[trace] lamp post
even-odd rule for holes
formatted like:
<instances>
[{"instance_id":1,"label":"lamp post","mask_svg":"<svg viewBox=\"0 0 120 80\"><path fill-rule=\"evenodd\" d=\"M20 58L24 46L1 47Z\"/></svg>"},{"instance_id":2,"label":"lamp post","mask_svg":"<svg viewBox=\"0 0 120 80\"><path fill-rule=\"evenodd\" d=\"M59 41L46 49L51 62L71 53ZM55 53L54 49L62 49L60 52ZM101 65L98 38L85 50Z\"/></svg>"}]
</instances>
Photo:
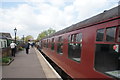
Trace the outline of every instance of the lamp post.
<instances>
[{"instance_id":1,"label":"lamp post","mask_svg":"<svg viewBox=\"0 0 120 80\"><path fill-rule=\"evenodd\" d=\"M17 29L15 27L14 31L15 35L15 45L16 43L16 37Z\"/></svg>"},{"instance_id":2,"label":"lamp post","mask_svg":"<svg viewBox=\"0 0 120 80\"><path fill-rule=\"evenodd\" d=\"M23 36L23 44L24 42L24 34Z\"/></svg>"}]
</instances>

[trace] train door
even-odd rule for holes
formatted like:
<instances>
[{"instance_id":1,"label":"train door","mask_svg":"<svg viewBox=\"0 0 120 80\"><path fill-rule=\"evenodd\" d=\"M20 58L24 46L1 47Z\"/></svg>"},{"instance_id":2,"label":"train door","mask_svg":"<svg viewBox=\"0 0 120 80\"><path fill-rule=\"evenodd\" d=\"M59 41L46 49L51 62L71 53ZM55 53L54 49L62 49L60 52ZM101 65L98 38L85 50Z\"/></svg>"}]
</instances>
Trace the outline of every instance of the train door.
<instances>
[{"instance_id":1,"label":"train door","mask_svg":"<svg viewBox=\"0 0 120 80\"><path fill-rule=\"evenodd\" d=\"M79 62L81 61L81 56L82 42L82 33L80 32L78 33L73 33L68 36L68 58L74 61Z\"/></svg>"},{"instance_id":2,"label":"train door","mask_svg":"<svg viewBox=\"0 0 120 80\"><path fill-rule=\"evenodd\" d=\"M97 33L96 37L96 41L95 46L96 44L95 55L95 59L94 66L96 70L97 71L99 72L115 78L120 78L120 26L112 26L114 27L110 27L99 29L98 29L96 33Z\"/></svg>"}]
</instances>

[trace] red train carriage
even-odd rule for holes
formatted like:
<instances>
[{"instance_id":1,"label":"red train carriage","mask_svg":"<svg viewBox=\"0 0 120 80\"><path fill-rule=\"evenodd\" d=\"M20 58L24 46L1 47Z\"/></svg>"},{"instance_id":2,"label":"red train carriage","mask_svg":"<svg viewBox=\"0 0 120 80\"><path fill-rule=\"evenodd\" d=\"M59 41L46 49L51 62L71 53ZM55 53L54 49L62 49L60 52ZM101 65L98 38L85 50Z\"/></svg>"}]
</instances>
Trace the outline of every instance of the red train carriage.
<instances>
[{"instance_id":1,"label":"red train carriage","mask_svg":"<svg viewBox=\"0 0 120 80\"><path fill-rule=\"evenodd\" d=\"M120 77L120 23L119 25L120 19L119 8L120 6L119 6L107 11L105 11L102 13L93 17L81 22L73 25L45 38L41 40L42 48L43 46L42 51L63 70L69 75L73 78L108 78L119 79Z\"/></svg>"}]
</instances>

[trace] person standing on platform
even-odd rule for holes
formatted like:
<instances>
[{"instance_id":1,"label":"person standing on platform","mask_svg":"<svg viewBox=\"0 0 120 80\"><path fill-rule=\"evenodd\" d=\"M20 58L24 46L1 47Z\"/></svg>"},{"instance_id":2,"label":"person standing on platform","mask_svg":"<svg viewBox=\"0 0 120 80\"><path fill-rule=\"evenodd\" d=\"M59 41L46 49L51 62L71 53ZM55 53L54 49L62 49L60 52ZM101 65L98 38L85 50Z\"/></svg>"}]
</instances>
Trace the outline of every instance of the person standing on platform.
<instances>
[{"instance_id":1,"label":"person standing on platform","mask_svg":"<svg viewBox=\"0 0 120 80\"><path fill-rule=\"evenodd\" d=\"M16 57L15 56L15 47L17 46L12 40L12 43L10 44L12 56Z\"/></svg>"},{"instance_id":2,"label":"person standing on platform","mask_svg":"<svg viewBox=\"0 0 120 80\"><path fill-rule=\"evenodd\" d=\"M30 44L29 39L25 46L26 50L26 54L30 53L29 52Z\"/></svg>"}]
</instances>

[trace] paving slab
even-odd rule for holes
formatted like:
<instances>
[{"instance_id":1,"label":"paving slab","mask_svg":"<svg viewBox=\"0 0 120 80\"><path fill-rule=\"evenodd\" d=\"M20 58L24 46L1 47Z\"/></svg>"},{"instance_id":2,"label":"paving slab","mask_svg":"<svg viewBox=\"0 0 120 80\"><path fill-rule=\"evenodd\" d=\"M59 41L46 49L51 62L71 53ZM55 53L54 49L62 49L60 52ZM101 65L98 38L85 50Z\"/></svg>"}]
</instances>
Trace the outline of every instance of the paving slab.
<instances>
[{"instance_id":1,"label":"paving slab","mask_svg":"<svg viewBox=\"0 0 120 80\"><path fill-rule=\"evenodd\" d=\"M46 78L46 76L41 65L36 53L35 54L35 49L34 48L30 48L30 53L28 54L26 54L25 50L21 51L17 53L16 52L16 57L14 57L14 61L8 66L2 66L2 78Z\"/></svg>"}]
</instances>

